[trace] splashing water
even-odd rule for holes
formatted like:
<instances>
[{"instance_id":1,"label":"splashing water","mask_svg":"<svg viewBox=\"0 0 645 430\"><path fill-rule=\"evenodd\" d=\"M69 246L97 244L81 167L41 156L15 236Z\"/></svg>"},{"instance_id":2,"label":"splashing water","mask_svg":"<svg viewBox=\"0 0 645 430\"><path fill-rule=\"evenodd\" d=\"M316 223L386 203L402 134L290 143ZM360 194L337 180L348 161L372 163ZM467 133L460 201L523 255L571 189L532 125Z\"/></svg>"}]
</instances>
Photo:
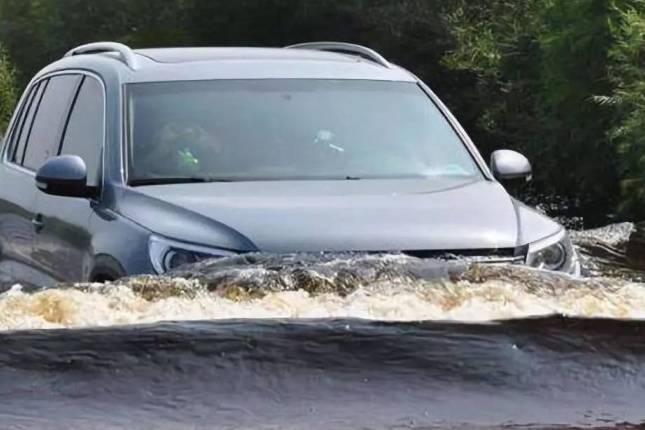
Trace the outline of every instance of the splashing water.
<instances>
[{"instance_id":1,"label":"splashing water","mask_svg":"<svg viewBox=\"0 0 645 430\"><path fill-rule=\"evenodd\" d=\"M612 277L645 283L645 255L636 255L644 252L634 252L630 255L630 244L636 243L635 237L640 233L632 223L621 223L600 228L572 233L572 237L581 255L586 276L596 277L601 276Z\"/></svg>"},{"instance_id":2,"label":"splashing water","mask_svg":"<svg viewBox=\"0 0 645 430\"><path fill-rule=\"evenodd\" d=\"M197 320L295 318L359 318L371 320L401 321L444 320L478 322L559 314L574 317L599 317L629 319L645 319L645 284L641 283L642 273L628 268L624 247L634 227L630 223L597 230L574 233L574 237L592 277L577 279L564 275L543 272L521 267L482 266L420 259L405 256L341 255L330 256L252 255L202 263L175 273L172 277L133 277L110 284L88 284L66 285L28 292L17 285L0 295L0 330L71 328L153 323L174 320Z\"/></svg>"},{"instance_id":3,"label":"splashing water","mask_svg":"<svg viewBox=\"0 0 645 430\"><path fill-rule=\"evenodd\" d=\"M36 290L15 286L0 294L0 428L58 429L315 429L419 429L636 428L645 421L645 344L645 277L627 246L635 226L625 224L572 234L587 269L586 277L577 278L515 266L475 265L388 255L248 255L204 262L172 273L169 277L138 276L107 284L76 284Z\"/></svg>"}]
</instances>

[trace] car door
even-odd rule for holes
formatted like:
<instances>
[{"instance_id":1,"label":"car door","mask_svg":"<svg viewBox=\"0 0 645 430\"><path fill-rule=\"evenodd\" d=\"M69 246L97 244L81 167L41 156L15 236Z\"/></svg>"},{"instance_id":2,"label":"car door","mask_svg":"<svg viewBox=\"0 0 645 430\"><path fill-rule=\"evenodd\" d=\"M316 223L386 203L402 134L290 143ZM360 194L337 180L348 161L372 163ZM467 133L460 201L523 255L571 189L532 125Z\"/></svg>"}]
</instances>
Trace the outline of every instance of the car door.
<instances>
[{"instance_id":1,"label":"car door","mask_svg":"<svg viewBox=\"0 0 645 430\"><path fill-rule=\"evenodd\" d=\"M35 266L32 255L36 233L33 227L32 221L34 214L36 189L33 185L33 173L22 168L20 161L29 136L32 122L48 80L43 80L32 85L26 90L7 132L5 142L0 154L0 284L5 285L16 283L37 285L49 280L42 278L41 273Z\"/></svg>"},{"instance_id":2,"label":"car door","mask_svg":"<svg viewBox=\"0 0 645 430\"><path fill-rule=\"evenodd\" d=\"M59 148L60 137L67 118L70 106L82 77L75 74L60 74L40 79L34 84L37 88L25 117L20 136L15 145L10 148L5 159L8 167L5 171L7 201L13 199L18 202L23 210L17 218L10 208L2 211L9 218L9 228L5 227L5 231L12 228L15 232L6 234L7 238L5 242L13 252L6 259L17 280L25 283L37 285L51 285L57 279L39 262L37 245L40 239L41 222L36 211L38 192L34 180L37 169L50 157L56 154Z\"/></svg>"},{"instance_id":3,"label":"car door","mask_svg":"<svg viewBox=\"0 0 645 430\"><path fill-rule=\"evenodd\" d=\"M59 139L72 101L82 77L74 74L62 74L43 78L33 83L27 105L20 115L20 126L15 133L15 137L3 156L3 183L4 195L2 199L4 206L0 210L3 215L3 257L2 262L7 270L17 281L29 284L46 285L53 283L54 279L40 264L37 257L35 244L39 241L40 220L36 212L37 196L34 179L36 170L59 149Z\"/></svg>"},{"instance_id":4,"label":"car door","mask_svg":"<svg viewBox=\"0 0 645 430\"><path fill-rule=\"evenodd\" d=\"M47 274L60 281L77 281L87 279L91 267L92 257L91 235L89 225L94 203L91 199L54 196L37 191L35 216L39 224L37 239L34 243L34 259L38 266L43 268ZM57 148L49 155L77 155L84 160L88 173L88 185L98 186L101 180L101 158L104 135L104 101L103 86L97 78L85 74L81 79L75 93L60 136Z\"/></svg>"}]
</instances>

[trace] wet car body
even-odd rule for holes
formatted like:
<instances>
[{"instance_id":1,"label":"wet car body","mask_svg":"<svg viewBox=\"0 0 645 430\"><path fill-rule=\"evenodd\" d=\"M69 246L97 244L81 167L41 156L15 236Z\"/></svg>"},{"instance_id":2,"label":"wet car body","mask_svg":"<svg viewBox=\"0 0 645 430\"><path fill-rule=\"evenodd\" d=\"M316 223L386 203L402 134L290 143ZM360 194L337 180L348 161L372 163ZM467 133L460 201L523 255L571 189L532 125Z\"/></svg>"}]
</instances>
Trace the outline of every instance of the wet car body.
<instances>
[{"instance_id":1,"label":"wet car body","mask_svg":"<svg viewBox=\"0 0 645 430\"><path fill-rule=\"evenodd\" d=\"M447 254L488 261L514 263L545 267L534 258L553 245L566 254L566 262L556 269L576 274L579 270L578 260L563 227L511 197L492 173L461 126L431 90L408 71L350 45L334 46L345 53L331 52L322 45L282 48L190 48L134 50L115 43L80 47L38 73L27 88L12 119L2 151L0 181L0 271L21 283L44 285L59 281L102 281L139 273L162 273L186 261L251 252L401 252L422 257ZM456 134L477 167L481 178L444 177L432 181L414 178L254 180L193 183L132 184L128 168L128 87L140 83L271 79L330 80L353 80L412 83L422 89ZM97 158L89 161L65 146L80 102L89 104L77 114L94 111L97 127L77 133L84 137L98 131L81 151ZM61 120L38 123L38 104L48 103L48 91L56 89L63 95L65 85L72 89L56 100ZM33 155L33 166L28 166L33 133L56 137L58 152ZM77 185L87 167L92 171L86 189ZM67 80L56 87L50 86L62 76Z\"/></svg>"}]
</instances>

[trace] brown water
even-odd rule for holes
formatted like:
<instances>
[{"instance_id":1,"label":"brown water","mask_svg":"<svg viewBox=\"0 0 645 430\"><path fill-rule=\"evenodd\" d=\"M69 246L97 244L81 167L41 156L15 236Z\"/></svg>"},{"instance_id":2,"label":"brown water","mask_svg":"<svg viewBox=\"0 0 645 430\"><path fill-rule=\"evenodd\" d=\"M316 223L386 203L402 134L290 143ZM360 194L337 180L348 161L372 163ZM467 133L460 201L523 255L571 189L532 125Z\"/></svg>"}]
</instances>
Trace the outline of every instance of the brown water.
<instances>
[{"instance_id":1,"label":"brown water","mask_svg":"<svg viewBox=\"0 0 645 430\"><path fill-rule=\"evenodd\" d=\"M579 279L515 267L472 266L400 256L249 256L207 263L167 278L138 277L108 285L77 285L27 291L16 285L0 295L0 428L159 429L331 429L632 427L645 422L645 274L631 266L624 247L633 226L625 223L573 235L586 262L587 277Z\"/></svg>"}]
</instances>

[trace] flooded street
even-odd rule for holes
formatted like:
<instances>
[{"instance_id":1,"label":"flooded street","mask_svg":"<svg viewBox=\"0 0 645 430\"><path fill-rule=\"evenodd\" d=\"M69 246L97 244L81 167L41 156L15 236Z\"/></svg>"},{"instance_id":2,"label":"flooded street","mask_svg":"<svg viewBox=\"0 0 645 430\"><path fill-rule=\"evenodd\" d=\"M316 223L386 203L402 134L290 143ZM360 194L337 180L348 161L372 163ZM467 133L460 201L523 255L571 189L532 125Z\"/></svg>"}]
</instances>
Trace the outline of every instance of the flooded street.
<instances>
[{"instance_id":1,"label":"flooded street","mask_svg":"<svg viewBox=\"0 0 645 430\"><path fill-rule=\"evenodd\" d=\"M623 224L573 234L588 273L579 279L516 267L481 266L397 256L352 255L316 256L247 256L201 264L167 278L138 277L108 285L63 285L50 289L32 290L10 285L0 297L0 428L24 429L279 429L572 428L633 428L645 422L645 274L627 244L635 226Z\"/></svg>"},{"instance_id":2,"label":"flooded street","mask_svg":"<svg viewBox=\"0 0 645 430\"><path fill-rule=\"evenodd\" d=\"M554 317L483 324L465 324L442 322L392 323L349 320L270 321L266 320L180 323L167 323L141 327L2 334L0 386L4 401L0 409L4 428L91 429L151 428L162 429L206 428L305 429L505 427L608 426L623 422L640 423L645 417L645 347L642 342L645 323L610 320L581 320Z\"/></svg>"},{"instance_id":3,"label":"flooded street","mask_svg":"<svg viewBox=\"0 0 645 430\"><path fill-rule=\"evenodd\" d=\"M0 0L0 430L645 430L645 0Z\"/></svg>"}]
</instances>

